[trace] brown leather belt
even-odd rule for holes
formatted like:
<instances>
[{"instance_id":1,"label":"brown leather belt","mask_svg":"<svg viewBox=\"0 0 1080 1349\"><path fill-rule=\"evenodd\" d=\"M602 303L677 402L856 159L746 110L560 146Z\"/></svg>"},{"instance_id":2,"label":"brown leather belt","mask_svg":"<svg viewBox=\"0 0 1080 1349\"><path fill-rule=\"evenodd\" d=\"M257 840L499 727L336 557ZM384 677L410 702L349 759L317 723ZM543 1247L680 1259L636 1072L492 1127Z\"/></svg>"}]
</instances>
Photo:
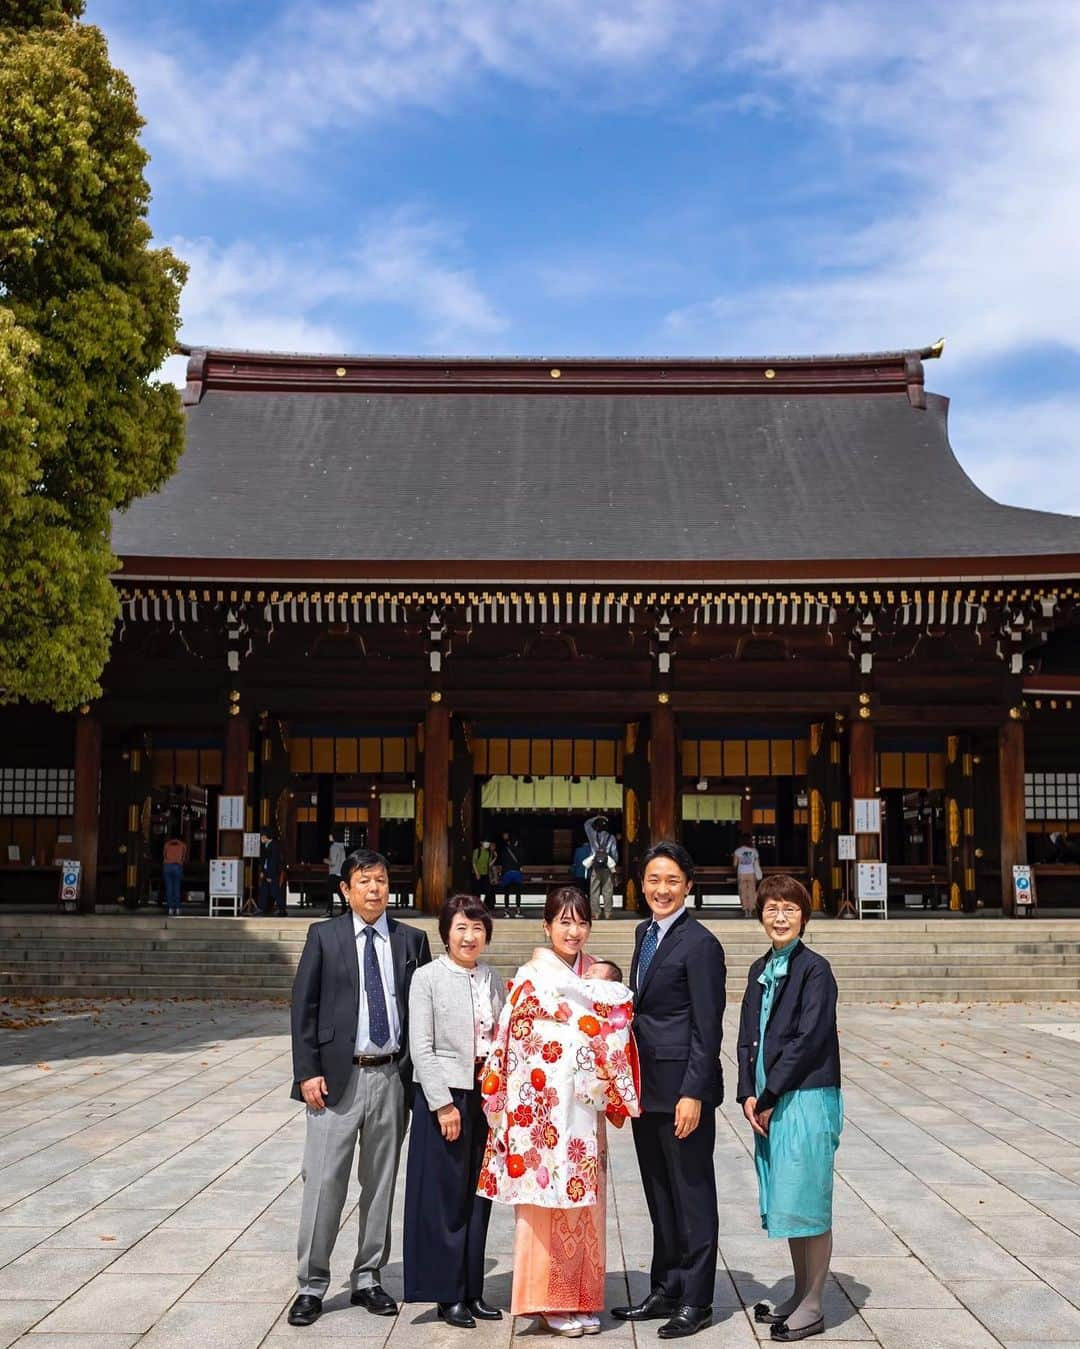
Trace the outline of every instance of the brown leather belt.
<instances>
[{"instance_id":1,"label":"brown leather belt","mask_svg":"<svg viewBox=\"0 0 1080 1349\"><path fill-rule=\"evenodd\" d=\"M361 1055L352 1057L354 1065L366 1068L383 1066L394 1062L397 1056L392 1054L384 1055Z\"/></svg>"}]
</instances>

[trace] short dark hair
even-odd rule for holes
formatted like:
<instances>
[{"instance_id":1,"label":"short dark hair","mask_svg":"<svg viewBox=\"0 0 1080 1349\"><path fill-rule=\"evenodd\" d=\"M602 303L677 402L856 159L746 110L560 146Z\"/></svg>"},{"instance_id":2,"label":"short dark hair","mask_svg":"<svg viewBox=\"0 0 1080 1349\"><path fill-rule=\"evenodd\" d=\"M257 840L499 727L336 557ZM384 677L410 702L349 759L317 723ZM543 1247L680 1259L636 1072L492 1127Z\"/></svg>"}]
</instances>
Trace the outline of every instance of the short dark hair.
<instances>
[{"instance_id":1,"label":"short dark hair","mask_svg":"<svg viewBox=\"0 0 1080 1349\"><path fill-rule=\"evenodd\" d=\"M599 965L607 967L614 973L616 981L623 982L623 973L621 967L613 960L606 958L598 958L593 960L592 965L585 971L586 977Z\"/></svg>"},{"instance_id":2,"label":"short dark hair","mask_svg":"<svg viewBox=\"0 0 1080 1349\"><path fill-rule=\"evenodd\" d=\"M809 921L812 913L812 901L807 889L792 875L781 873L774 873L766 877L758 886L756 902L756 915L761 920L765 905L769 900L798 905L802 916L800 936Z\"/></svg>"},{"instance_id":3,"label":"short dark hair","mask_svg":"<svg viewBox=\"0 0 1080 1349\"><path fill-rule=\"evenodd\" d=\"M363 848L358 848L349 854L342 865L341 876L342 883L348 886L354 873L359 870L364 870L377 866L383 866L389 877L389 864L386 857L378 852Z\"/></svg>"},{"instance_id":4,"label":"short dark hair","mask_svg":"<svg viewBox=\"0 0 1080 1349\"><path fill-rule=\"evenodd\" d=\"M561 886L548 893L544 908L544 923L550 925L565 910L569 908L579 921L592 925L593 917L590 902L582 890L575 886Z\"/></svg>"},{"instance_id":5,"label":"short dark hair","mask_svg":"<svg viewBox=\"0 0 1080 1349\"><path fill-rule=\"evenodd\" d=\"M469 920L483 923L486 941L491 941L493 926L491 915L481 900L469 894L459 893L449 897L443 905L438 918L438 930L444 945L448 945L449 932L455 917L460 914Z\"/></svg>"},{"instance_id":6,"label":"short dark hair","mask_svg":"<svg viewBox=\"0 0 1080 1349\"><path fill-rule=\"evenodd\" d=\"M673 841L663 840L651 846L644 855L641 865L641 873L643 878L646 869L651 861L657 858L666 858L672 861L679 867L688 883L693 881L695 870L695 865L692 857L688 851L681 845Z\"/></svg>"}]
</instances>

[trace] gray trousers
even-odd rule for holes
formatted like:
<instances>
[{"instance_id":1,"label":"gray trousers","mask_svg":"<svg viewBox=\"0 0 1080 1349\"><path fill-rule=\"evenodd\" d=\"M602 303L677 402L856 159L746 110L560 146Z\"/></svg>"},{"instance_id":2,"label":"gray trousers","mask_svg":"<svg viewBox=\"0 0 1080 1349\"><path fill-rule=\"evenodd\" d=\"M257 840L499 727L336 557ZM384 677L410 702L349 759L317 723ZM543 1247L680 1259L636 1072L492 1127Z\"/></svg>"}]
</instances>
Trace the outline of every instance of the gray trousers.
<instances>
[{"instance_id":1,"label":"gray trousers","mask_svg":"<svg viewBox=\"0 0 1080 1349\"><path fill-rule=\"evenodd\" d=\"M589 872L589 896L594 915L598 917L610 915L613 910L613 895L614 875L612 869L606 866L593 866Z\"/></svg>"},{"instance_id":2,"label":"gray trousers","mask_svg":"<svg viewBox=\"0 0 1080 1349\"><path fill-rule=\"evenodd\" d=\"M357 1252L350 1275L351 1291L377 1284L390 1252L392 1206L400 1153L407 1122L404 1090L396 1063L368 1068L354 1066L346 1089L338 1103L321 1111L306 1110L306 1135L302 1168L303 1191L298 1242L298 1293L323 1299L330 1285L330 1257L336 1239L347 1194L352 1160L359 1144L357 1175L360 1185Z\"/></svg>"}]
</instances>

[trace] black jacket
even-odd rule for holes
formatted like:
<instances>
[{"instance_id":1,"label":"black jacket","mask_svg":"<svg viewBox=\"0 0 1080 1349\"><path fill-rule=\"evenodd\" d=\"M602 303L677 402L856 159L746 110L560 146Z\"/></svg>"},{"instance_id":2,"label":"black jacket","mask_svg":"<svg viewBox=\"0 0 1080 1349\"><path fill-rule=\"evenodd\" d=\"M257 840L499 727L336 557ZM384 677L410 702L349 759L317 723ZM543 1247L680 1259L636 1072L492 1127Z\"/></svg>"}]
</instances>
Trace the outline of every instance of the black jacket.
<instances>
[{"instance_id":1,"label":"black jacket","mask_svg":"<svg viewBox=\"0 0 1080 1349\"><path fill-rule=\"evenodd\" d=\"M651 920L638 925L629 984L635 995L633 1029L640 1056L642 1109L646 1111L673 1111L678 1098L685 1096L701 1100L705 1106L717 1107L723 1101L723 1080L720 1059L725 1001L725 966L723 948L708 929L686 912L666 932L639 988L637 967L642 942Z\"/></svg>"},{"instance_id":2,"label":"black jacket","mask_svg":"<svg viewBox=\"0 0 1080 1349\"><path fill-rule=\"evenodd\" d=\"M796 1089L841 1085L840 1060L836 1015L837 989L831 967L826 959L800 942L791 954L787 975L778 986L765 1034L764 1064L766 1071L766 1087L757 1100L759 1110L773 1108L784 1093ZM738 1044L739 1102L755 1095L755 1074L763 986L757 981L769 957L767 953L751 966L741 1012Z\"/></svg>"},{"instance_id":3,"label":"black jacket","mask_svg":"<svg viewBox=\"0 0 1080 1349\"><path fill-rule=\"evenodd\" d=\"M311 925L293 984L291 1020L293 1065L293 1099L302 1100L299 1082L322 1075L327 1083L327 1104L334 1105L341 1098L352 1070L358 1022L360 976L357 944L351 909L333 919ZM412 1068L408 1047L408 1010L409 988L414 971L431 960L427 934L387 917L394 972L394 990L401 1030L399 1069L407 1090L411 1088Z\"/></svg>"}]
</instances>

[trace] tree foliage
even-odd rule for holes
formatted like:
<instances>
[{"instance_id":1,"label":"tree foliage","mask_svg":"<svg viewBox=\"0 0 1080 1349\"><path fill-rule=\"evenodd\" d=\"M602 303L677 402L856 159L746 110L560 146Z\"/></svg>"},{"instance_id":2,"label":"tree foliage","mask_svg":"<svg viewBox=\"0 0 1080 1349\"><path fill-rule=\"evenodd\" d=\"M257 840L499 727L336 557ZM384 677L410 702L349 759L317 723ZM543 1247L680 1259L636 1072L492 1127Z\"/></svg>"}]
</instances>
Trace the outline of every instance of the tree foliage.
<instances>
[{"instance_id":1,"label":"tree foliage","mask_svg":"<svg viewBox=\"0 0 1080 1349\"><path fill-rule=\"evenodd\" d=\"M151 248L145 152L137 140L141 126L131 82L111 65L101 30L81 22L84 0L0 0L0 699L28 698L68 709L97 695L118 610L110 575L118 565L109 544L111 513L161 485L174 469L184 442L178 391L153 377L175 344L185 267L169 250Z\"/></svg>"}]
</instances>

